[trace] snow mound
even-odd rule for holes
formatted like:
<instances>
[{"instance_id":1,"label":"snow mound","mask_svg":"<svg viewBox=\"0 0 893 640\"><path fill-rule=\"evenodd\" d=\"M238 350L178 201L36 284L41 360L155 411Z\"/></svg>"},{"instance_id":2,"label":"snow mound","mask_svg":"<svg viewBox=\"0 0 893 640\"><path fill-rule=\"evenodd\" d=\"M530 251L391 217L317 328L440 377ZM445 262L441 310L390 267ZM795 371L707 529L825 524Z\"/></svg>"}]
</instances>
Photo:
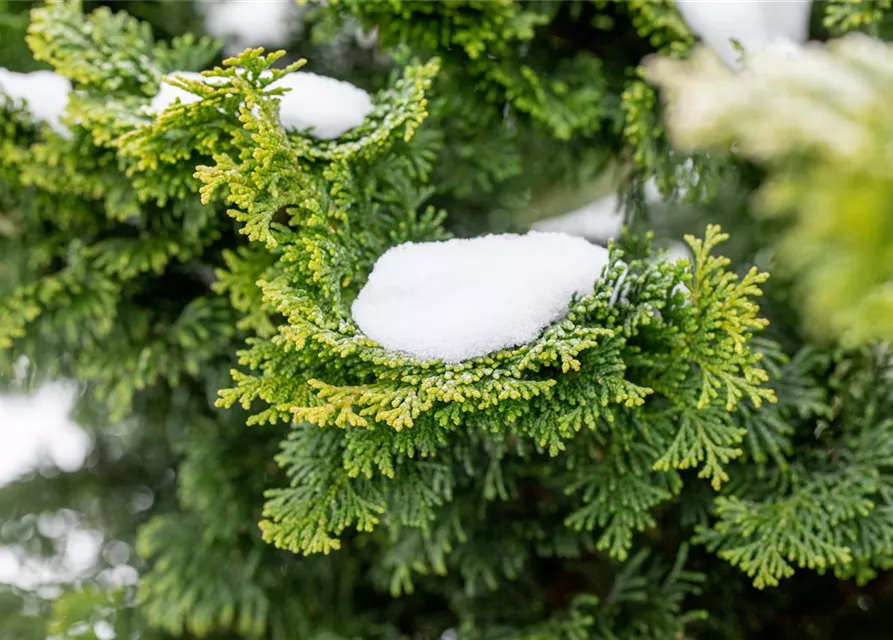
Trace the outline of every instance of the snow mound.
<instances>
[{"instance_id":1,"label":"snow mound","mask_svg":"<svg viewBox=\"0 0 893 640\"><path fill-rule=\"evenodd\" d=\"M15 101L24 101L29 111L36 120L45 122L57 132L64 135L69 131L61 121L72 87L69 79L50 71L38 71L27 73L13 72L0 67L0 92Z\"/></svg>"},{"instance_id":2,"label":"snow mound","mask_svg":"<svg viewBox=\"0 0 893 640\"><path fill-rule=\"evenodd\" d=\"M188 80L210 80L198 72L183 71L179 71L167 75L162 82L159 91L152 100L146 110L151 113L159 113L163 111L168 107L178 100L183 104L188 104L200 101L200 97L182 89L168 84L167 80L176 77L181 77Z\"/></svg>"},{"instance_id":3,"label":"snow mound","mask_svg":"<svg viewBox=\"0 0 893 640\"><path fill-rule=\"evenodd\" d=\"M69 419L68 415L75 399L76 390L72 384L55 383L44 385L32 396L0 395L0 487L41 466L48 464L67 472L74 471L82 466L92 447L92 440L86 432Z\"/></svg>"},{"instance_id":4,"label":"snow mound","mask_svg":"<svg viewBox=\"0 0 893 640\"><path fill-rule=\"evenodd\" d=\"M619 198L613 194L572 211L539 221L534 224L533 228L541 231L565 233L576 236L580 236L598 242L605 242L619 235L622 228L624 216L620 206Z\"/></svg>"},{"instance_id":5,"label":"snow mound","mask_svg":"<svg viewBox=\"0 0 893 640\"><path fill-rule=\"evenodd\" d=\"M746 52L754 52L767 47L780 47L793 50L808 38L812 0L765 1L743 0L706 1L700 0L677 0L676 4L680 13L693 32L704 40L730 67L737 68L741 66L740 53L732 43L733 39L738 41Z\"/></svg>"},{"instance_id":6,"label":"snow mound","mask_svg":"<svg viewBox=\"0 0 893 640\"><path fill-rule=\"evenodd\" d=\"M349 83L308 72L293 72L268 85L268 89L284 88L289 90L280 97L280 120L284 127L294 129L309 129L311 134L320 139L332 139L361 124L373 108L369 94ZM201 80L212 84L226 81L223 77L204 77L200 72L177 71L167 75L157 94L145 110L150 113L160 113L178 100L183 104L198 102L200 97L167 83L168 78L179 77L190 80Z\"/></svg>"},{"instance_id":7,"label":"snow mound","mask_svg":"<svg viewBox=\"0 0 893 640\"><path fill-rule=\"evenodd\" d=\"M346 82L308 72L295 72L286 75L269 86L269 88L285 88L290 89L280 99L280 120L285 127L296 129L311 129L311 134L318 138L329 139L337 138L348 130L360 125L374 108L368 93Z\"/></svg>"},{"instance_id":8,"label":"snow mound","mask_svg":"<svg viewBox=\"0 0 893 640\"><path fill-rule=\"evenodd\" d=\"M605 243L619 235L623 227L624 217L619 196L614 193L592 202L572 211L539 221L532 225L533 229L541 231L565 233L571 235L583 237L594 242ZM647 203L654 204L661 201L661 196L654 181L650 179L645 185L645 199Z\"/></svg>"},{"instance_id":9,"label":"snow mound","mask_svg":"<svg viewBox=\"0 0 893 640\"><path fill-rule=\"evenodd\" d=\"M689 248L686 244L676 241L672 241L666 248L667 252L668 252L664 259L670 262L675 262L682 259L688 259L691 263L693 257Z\"/></svg>"},{"instance_id":10,"label":"snow mound","mask_svg":"<svg viewBox=\"0 0 893 640\"><path fill-rule=\"evenodd\" d=\"M389 349L402 352L427 360L441 359L453 363L531 342L547 326L565 315L572 295L589 293L608 262L608 250L582 239L558 233L531 232L526 235L505 234L427 243L407 243L391 248L379 258L366 284L353 304L353 319L364 334Z\"/></svg>"},{"instance_id":11,"label":"snow mound","mask_svg":"<svg viewBox=\"0 0 893 640\"><path fill-rule=\"evenodd\" d=\"M225 51L227 55L235 55L248 48L262 46L279 47L287 45L293 24L290 19L297 9L296 3L286 0L221 0L203 3L205 15L205 29L209 34L226 41Z\"/></svg>"}]
</instances>

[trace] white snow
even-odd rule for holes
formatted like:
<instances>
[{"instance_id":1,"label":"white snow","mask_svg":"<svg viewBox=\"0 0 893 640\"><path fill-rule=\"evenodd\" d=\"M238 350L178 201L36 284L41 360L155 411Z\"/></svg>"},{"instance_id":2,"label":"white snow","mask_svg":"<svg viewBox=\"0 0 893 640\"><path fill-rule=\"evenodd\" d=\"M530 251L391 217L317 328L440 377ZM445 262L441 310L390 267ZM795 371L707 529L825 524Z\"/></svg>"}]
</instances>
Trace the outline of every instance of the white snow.
<instances>
[{"instance_id":1,"label":"white snow","mask_svg":"<svg viewBox=\"0 0 893 640\"><path fill-rule=\"evenodd\" d=\"M740 55L731 42L733 38L740 43L746 52L753 52L768 46L789 47L803 42L807 39L812 0L676 0L677 7L692 31L708 44L729 65L737 68L740 64Z\"/></svg>"},{"instance_id":2,"label":"white snow","mask_svg":"<svg viewBox=\"0 0 893 640\"><path fill-rule=\"evenodd\" d=\"M0 546L0 583L35 592L45 598L57 598L63 585L72 584L94 574L100 554L113 566L98 574L99 583L115 588L135 584L139 578L136 570L129 565L130 549L122 542L112 542L103 549L103 534L99 531L84 527L81 515L70 509L64 508L54 512L44 512L36 515L36 525L41 534L54 540L56 553L50 557L35 556L19 545ZM27 473L49 466L73 472L82 466L91 448L91 438L68 418L77 388L71 383L57 382L44 385L31 395L0 395L0 488ZM93 626L94 634L100 638L108 638L108 625L100 621Z\"/></svg>"},{"instance_id":3,"label":"white snow","mask_svg":"<svg viewBox=\"0 0 893 640\"><path fill-rule=\"evenodd\" d=\"M151 113L159 113L178 100L183 104L188 104L200 101L200 97L182 89L168 84L167 79L175 77L181 77L188 80L215 80L215 78L205 78L200 72L178 71L167 75L161 84L159 92L152 100L146 110Z\"/></svg>"},{"instance_id":4,"label":"white snow","mask_svg":"<svg viewBox=\"0 0 893 640\"><path fill-rule=\"evenodd\" d=\"M687 259L691 261L693 257L689 248L686 244L676 241L672 241L666 249L668 252L665 259L671 262L675 262L681 259Z\"/></svg>"},{"instance_id":5,"label":"white snow","mask_svg":"<svg viewBox=\"0 0 893 640\"><path fill-rule=\"evenodd\" d=\"M0 546L0 584L9 584L21 589L41 591L49 587L69 583L83 578L92 573L100 555L103 539L102 533L96 530L83 528L77 520L66 518L66 522L62 530L51 537L55 540L57 553L49 557L34 556L17 546Z\"/></svg>"},{"instance_id":6,"label":"white snow","mask_svg":"<svg viewBox=\"0 0 893 640\"><path fill-rule=\"evenodd\" d=\"M114 640L117 636L114 627L108 622L103 619L93 623L92 629L94 634L98 640Z\"/></svg>"},{"instance_id":7,"label":"white snow","mask_svg":"<svg viewBox=\"0 0 893 640\"><path fill-rule=\"evenodd\" d=\"M82 466L90 450L92 443L89 435L69 419L68 415L74 399L75 389L73 385L60 383L46 384L31 396L5 395L0 397L0 487L29 472L48 464L64 471L74 471Z\"/></svg>"},{"instance_id":8,"label":"white snow","mask_svg":"<svg viewBox=\"0 0 893 640\"><path fill-rule=\"evenodd\" d=\"M0 67L0 92L17 102L24 101L28 110L37 120L45 122L57 132L65 136L69 130L61 121L72 87L69 79L50 71L38 71L27 73L18 73Z\"/></svg>"},{"instance_id":9,"label":"white snow","mask_svg":"<svg viewBox=\"0 0 893 640\"><path fill-rule=\"evenodd\" d=\"M624 216L620 206L620 201L616 194L613 194L566 213L539 221L532 225L534 229L542 231L559 232L582 237L601 243L605 243L619 234L622 228Z\"/></svg>"},{"instance_id":10,"label":"white snow","mask_svg":"<svg viewBox=\"0 0 893 640\"><path fill-rule=\"evenodd\" d=\"M617 194L611 194L567 213L541 220L532 225L535 230L557 232L583 237L589 240L603 244L616 237L622 229L624 217L619 198ZM645 185L645 200L649 203L657 203L662 199L654 181L650 179Z\"/></svg>"},{"instance_id":11,"label":"white snow","mask_svg":"<svg viewBox=\"0 0 893 640\"><path fill-rule=\"evenodd\" d=\"M205 28L208 33L225 41L224 51L229 55L236 55L246 49L260 46L281 47L288 43L293 24L291 18L296 14L298 7L293 0L219 0L202 3L205 13Z\"/></svg>"},{"instance_id":12,"label":"white snow","mask_svg":"<svg viewBox=\"0 0 893 640\"><path fill-rule=\"evenodd\" d=\"M369 94L350 83L308 72L298 72L288 74L270 85L269 88L290 88L280 99L280 120L286 128L302 129L311 128L311 132L315 137L325 139L337 138L348 130L360 125L373 108Z\"/></svg>"},{"instance_id":13,"label":"white snow","mask_svg":"<svg viewBox=\"0 0 893 640\"><path fill-rule=\"evenodd\" d=\"M555 233L532 232L525 235L506 234L426 243L407 243L391 248L379 258L366 284L353 304L353 318L363 333L387 348L428 360L440 359L453 363L533 341L545 327L564 316L572 295L589 293L608 262L608 251L581 238Z\"/></svg>"},{"instance_id":14,"label":"white snow","mask_svg":"<svg viewBox=\"0 0 893 640\"><path fill-rule=\"evenodd\" d=\"M349 83L308 72L293 72L268 85L268 89L279 88L289 89L280 98L280 120L283 126L292 129L309 129L312 136L324 139L337 138L345 132L361 124L373 108L369 94ZM167 83L167 78L176 77L213 83L225 82L224 78L202 76L199 72L178 71L168 75L162 83L159 92L145 109L150 113L159 113L178 100L184 104L200 101L200 97Z\"/></svg>"}]
</instances>

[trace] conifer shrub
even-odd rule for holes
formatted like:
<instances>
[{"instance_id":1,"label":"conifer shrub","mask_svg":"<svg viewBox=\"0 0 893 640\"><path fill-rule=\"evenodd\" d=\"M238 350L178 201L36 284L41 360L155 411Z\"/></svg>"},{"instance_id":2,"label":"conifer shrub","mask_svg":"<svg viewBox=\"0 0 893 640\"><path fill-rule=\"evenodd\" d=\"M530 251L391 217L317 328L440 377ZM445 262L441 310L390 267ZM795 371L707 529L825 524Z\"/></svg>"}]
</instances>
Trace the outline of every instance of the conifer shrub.
<instances>
[{"instance_id":1,"label":"conifer shrub","mask_svg":"<svg viewBox=\"0 0 893 640\"><path fill-rule=\"evenodd\" d=\"M739 155L765 166L770 177L760 195L760 211L783 220L786 231L777 249L780 265L796 272L801 288L804 311L814 330L839 338L849 345L889 339L893 334L888 251L893 242L887 219L888 180L883 172L886 119L884 104L889 91L891 60L888 46L877 40L855 34L822 47L814 46L793 57L773 51L755 57L745 78L730 73L705 52L679 65L657 65L653 75L667 86L673 108L668 111L669 123L681 147L726 149L735 144Z\"/></svg>"},{"instance_id":2,"label":"conifer shrub","mask_svg":"<svg viewBox=\"0 0 893 640\"><path fill-rule=\"evenodd\" d=\"M740 638L802 630L816 638L837 637L843 614L870 596L884 603L893 553L893 414L885 294L888 238L883 234L885 95L887 44L852 36L801 54L832 61L847 79L807 76L774 58L737 76L694 46L694 38L670 2L342 2L313 8L317 35L374 27L391 63L368 79L372 106L334 138L288 124L285 111L327 96L290 94L285 86L314 63L257 48L220 61L218 42L188 34L157 40L149 23L104 7L87 14L79 1L53 2L30 11L26 40L34 58L17 70L48 66L73 86L57 127L0 87L0 381L15 390L66 377L82 388L75 413L95 442L86 468L54 477L33 476L2 488L0 540L32 556L50 555L56 538L40 521L64 508L104 537L103 555L89 573L50 592L0 587L0 608L14 637L267 638ZM404 243L436 243L475 231L515 229L484 214L596 175L610 165L621 169L630 225L608 248L608 265L534 340L454 362L391 350L363 334L351 309L382 255ZM816 8L827 34L859 29L885 34L887 12L834 1ZM854 135L826 130L791 110L765 111L767 99L841 111ZM687 226L691 258L674 260L655 248L648 227ZM719 87L728 91L693 122L683 118L683 107ZM667 201L646 208L641 191L653 178ZM853 596L822 608L820 598L839 585ZM870 613L848 627L877 638ZM859 84L864 100L835 94L843 82ZM853 265L847 261L872 231L871 251ZM784 224L754 217L768 202ZM864 226L847 234L851 210L863 215ZM765 246L778 246L779 260L765 260ZM163 85L178 98L158 101Z\"/></svg>"}]
</instances>

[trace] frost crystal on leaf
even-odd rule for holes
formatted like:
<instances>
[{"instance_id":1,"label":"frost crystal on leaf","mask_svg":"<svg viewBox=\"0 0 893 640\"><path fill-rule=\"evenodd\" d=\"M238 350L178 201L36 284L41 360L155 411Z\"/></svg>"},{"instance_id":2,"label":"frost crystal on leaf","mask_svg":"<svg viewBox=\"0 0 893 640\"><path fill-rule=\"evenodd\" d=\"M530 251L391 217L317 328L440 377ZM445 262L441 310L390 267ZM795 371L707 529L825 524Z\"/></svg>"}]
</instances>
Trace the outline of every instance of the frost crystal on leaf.
<instances>
[{"instance_id":1,"label":"frost crystal on leaf","mask_svg":"<svg viewBox=\"0 0 893 640\"><path fill-rule=\"evenodd\" d=\"M29 73L18 73L0 67L0 93L7 96L14 101L24 101L29 112L38 120L45 122L60 134L66 134L68 130L61 122L61 117L68 103L68 96L72 89L70 81L66 78L56 73L49 71L37 71Z\"/></svg>"},{"instance_id":2,"label":"frost crystal on leaf","mask_svg":"<svg viewBox=\"0 0 893 640\"><path fill-rule=\"evenodd\" d=\"M361 124L373 108L369 94L349 83L308 72L299 72L288 74L270 85L270 89L279 88L290 89L281 97L280 108L280 120L285 127L296 129L310 129L313 136L323 139L332 139Z\"/></svg>"},{"instance_id":3,"label":"frost crystal on leaf","mask_svg":"<svg viewBox=\"0 0 893 640\"><path fill-rule=\"evenodd\" d=\"M802 43L807 39L812 0L760 1L730 0L722 1L677 0L678 9L693 32L704 40L729 65L735 67L739 65L740 54L731 41L736 40L748 53L770 45L789 47L795 43Z\"/></svg>"},{"instance_id":4,"label":"frost crystal on leaf","mask_svg":"<svg viewBox=\"0 0 893 640\"><path fill-rule=\"evenodd\" d=\"M573 294L588 294L609 260L608 250L582 239L558 233L532 232L526 235L505 234L427 243L407 243L391 248L377 261L368 281L353 304L353 318L364 333L387 348L423 358L457 362L533 341L544 327L564 316Z\"/></svg>"}]
</instances>

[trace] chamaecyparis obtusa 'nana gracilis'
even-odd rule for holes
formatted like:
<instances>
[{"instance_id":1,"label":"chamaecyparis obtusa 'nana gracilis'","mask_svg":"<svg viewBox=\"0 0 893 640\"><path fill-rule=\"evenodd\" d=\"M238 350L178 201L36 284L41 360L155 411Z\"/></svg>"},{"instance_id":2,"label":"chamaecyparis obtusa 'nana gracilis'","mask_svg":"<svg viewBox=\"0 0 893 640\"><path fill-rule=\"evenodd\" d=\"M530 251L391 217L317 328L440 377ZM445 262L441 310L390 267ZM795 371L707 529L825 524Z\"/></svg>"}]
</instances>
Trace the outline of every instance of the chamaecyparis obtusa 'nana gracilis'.
<instances>
[{"instance_id":1,"label":"chamaecyparis obtusa 'nana gracilis'","mask_svg":"<svg viewBox=\"0 0 893 640\"><path fill-rule=\"evenodd\" d=\"M758 117L761 83L774 68L782 101L815 56L830 56L877 80L882 70L855 58L848 40L760 65L760 45L788 33L732 33L745 49L738 69L697 51L689 62L640 67L644 53L686 59L695 40L683 17L714 47L711 25L669 2L585 3L376 3L343 1L300 14L317 37L301 39L301 51L338 33L344 73L363 89L323 76L324 55L305 63L255 49L221 62L214 42L188 36L157 42L146 24L102 8L85 18L78 3L51 3L32 12L27 40L37 61L53 67L62 110L48 116L1 77L0 202L3 307L0 311L0 360L12 385L64 377L83 385L77 415L96 443L86 468L61 477L27 480L0 491L13 516L0 535L48 541L28 515L53 508L52 494L104 539L101 565L83 587L67 584L55 598L9 591L9 619L27 638L112 628L119 637L435 637L452 628L461 638L665 638L713 632L726 637L780 627L772 605L755 608L746 586L771 587L766 602L785 602L789 583L809 590L812 568L867 582L885 569L891 548L888 360L883 344L838 349L812 340L790 294L809 289L811 264L778 247L796 269L772 282L755 266L767 245L782 247L810 212L804 207L791 227L763 229L748 216L785 195L763 176L782 171L793 192L831 198L815 181L831 173L855 186L883 162L847 165L815 141L783 130L784 111ZM594 178L608 162L622 167L630 230L602 249L578 239L502 227L491 211L518 212L575 177ZM674 260L653 252L643 226L702 213L688 235L691 258ZM829 33L884 26L885 15L834 2L810 8ZM706 95L706 77L740 99L712 111L695 136L676 115L688 96ZM133 548L139 582L114 580L115 542ZM344 34L373 29L388 63L345 45ZM760 128L776 126L772 154L754 153ZM849 115L869 131L884 116L868 110ZM720 139L706 135L722 122L738 122ZM854 327L854 305L833 325ZM395 334L404 312L420 320ZM23 357L29 367L23 380L13 374ZM839 223L832 206L812 209ZM732 238L705 220L722 220ZM875 63L888 47L873 42ZM643 198L646 183L662 198ZM869 104L882 92L872 80Z\"/></svg>"}]
</instances>

